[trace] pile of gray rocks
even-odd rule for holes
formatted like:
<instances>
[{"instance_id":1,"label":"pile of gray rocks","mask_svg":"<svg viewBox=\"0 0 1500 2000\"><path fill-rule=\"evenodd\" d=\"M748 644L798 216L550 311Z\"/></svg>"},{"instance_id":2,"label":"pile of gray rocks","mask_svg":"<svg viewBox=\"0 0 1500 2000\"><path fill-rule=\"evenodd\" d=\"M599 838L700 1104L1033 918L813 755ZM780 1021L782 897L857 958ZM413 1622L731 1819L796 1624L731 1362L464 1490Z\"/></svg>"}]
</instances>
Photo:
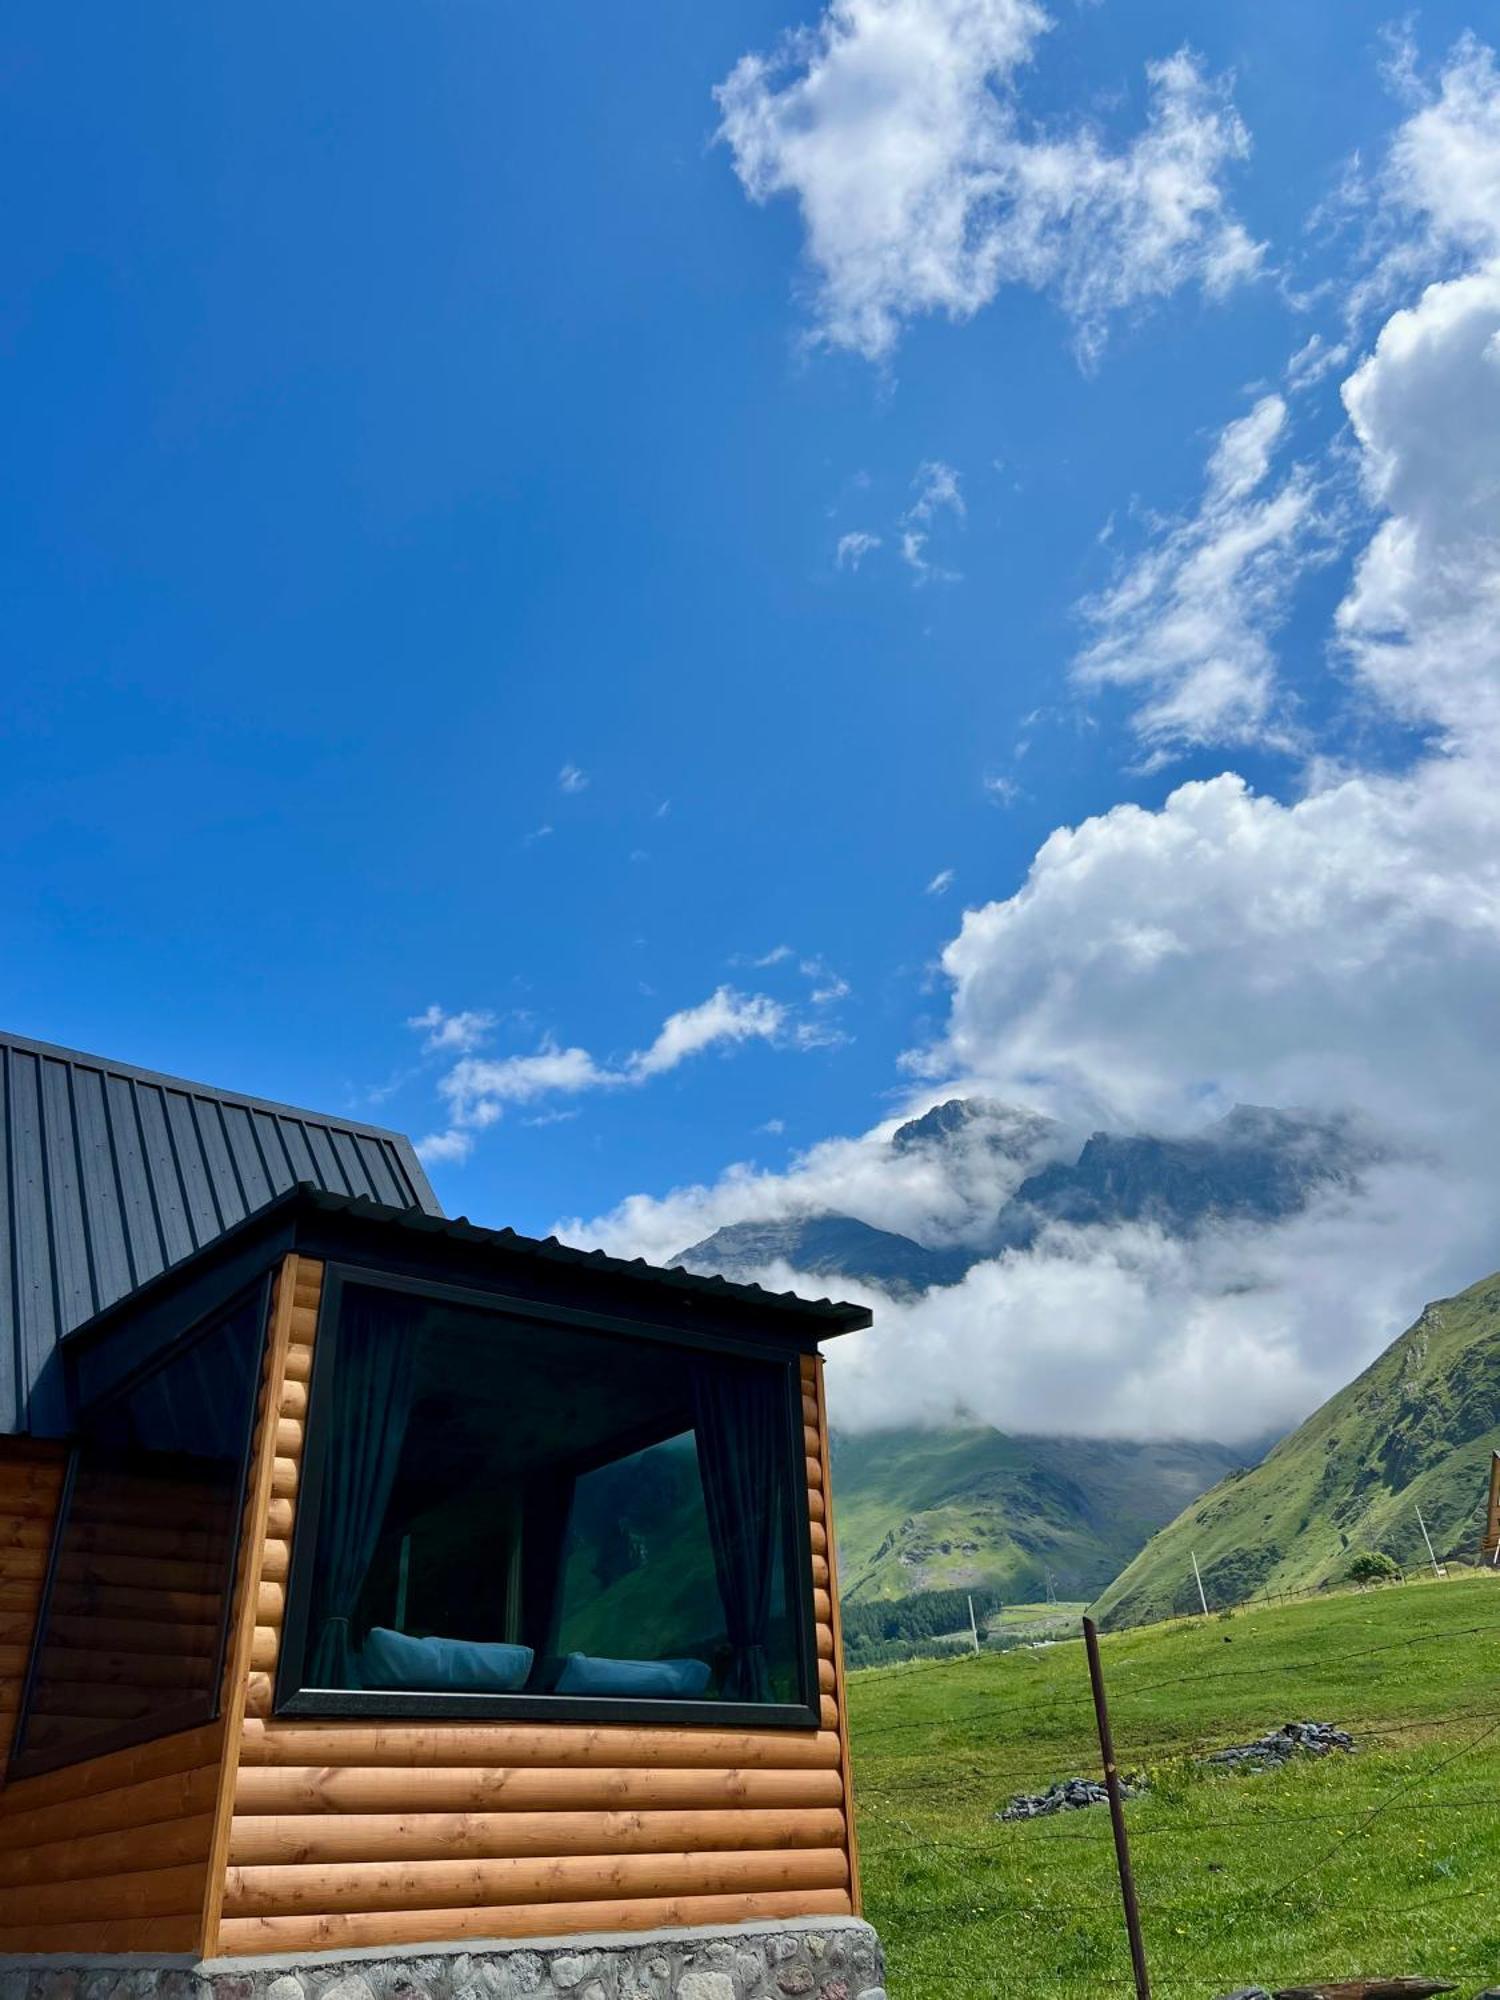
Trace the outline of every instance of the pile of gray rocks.
<instances>
[{"instance_id":1,"label":"pile of gray rocks","mask_svg":"<svg viewBox=\"0 0 1500 2000\"><path fill-rule=\"evenodd\" d=\"M1329 1723L1310 1721L1285 1723L1250 1743L1214 1751L1198 1761L1212 1767L1248 1767L1259 1770L1277 1768L1298 1755L1325 1756L1336 1751L1352 1755L1356 1747L1353 1736Z\"/></svg>"},{"instance_id":2,"label":"pile of gray rocks","mask_svg":"<svg viewBox=\"0 0 1500 2000\"><path fill-rule=\"evenodd\" d=\"M1025 1820L1108 1803L1108 1794L1103 1783L1081 1778L1071 1778L1055 1784L1045 1793L1038 1795L1016 1795L996 1816L1003 1821ZM1120 1789L1123 1796L1133 1796L1142 1787L1135 1781L1122 1781Z\"/></svg>"},{"instance_id":3,"label":"pile of gray rocks","mask_svg":"<svg viewBox=\"0 0 1500 2000\"><path fill-rule=\"evenodd\" d=\"M1193 1760L1198 1766L1262 1771L1279 1767L1298 1755L1325 1756L1335 1751L1351 1755L1357 1749L1353 1737L1329 1722L1291 1721L1249 1743L1216 1750ZM1052 1785L1044 1794L1014 1796L995 1817L1002 1821L1019 1821L1106 1804L1109 1796L1102 1782L1081 1778L1071 1778ZM1121 1796L1132 1797L1146 1788L1143 1779L1121 1780Z\"/></svg>"}]
</instances>

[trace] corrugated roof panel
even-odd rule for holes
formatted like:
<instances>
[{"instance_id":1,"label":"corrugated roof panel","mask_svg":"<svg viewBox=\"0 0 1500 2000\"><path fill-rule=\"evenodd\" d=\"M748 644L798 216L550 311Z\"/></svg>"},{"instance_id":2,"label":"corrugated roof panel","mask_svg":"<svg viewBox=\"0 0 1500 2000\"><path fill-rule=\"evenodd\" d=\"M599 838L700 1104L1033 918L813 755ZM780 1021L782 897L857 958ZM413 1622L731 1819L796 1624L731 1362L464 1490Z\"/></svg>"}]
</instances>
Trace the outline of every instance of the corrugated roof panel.
<instances>
[{"instance_id":1,"label":"corrugated roof panel","mask_svg":"<svg viewBox=\"0 0 1500 2000\"><path fill-rule=\"evenodd\" d=\"M56 1428L62 1421L54 1350L62 1335L220 1235L225 1229L303 1180L339 1195L375 1193L397 1206L442 1214L409 1141L395 1133L193 1084L22 1038L0 1035L0 1431Z\"/></svg>"},{"instance_id":2,"label":"corrugated roof panel","mask_svg":"<svg viewBox=\"0 0 1500 2000\"><path fill-rule=\"evenodd\" d=\"M144 1153L152 1187L165 1260L171 1266L200 1246L194 1239L184 1191L167 1125L163 1092L152 1084L136 1081L133 1088Z\"/></svg>"},{"instance_id":3,"label":"corrugated roof panel","mask_svg":"<svg viewBox=\"0 0 1500 2000\"><path fill-rule=\"evenodd\" d=\"M247 1209L250 1213L264 1205L275 1193L260 1153L251 1122L251 1114L243 1106L228 1104L221 1106L225 1130Z\"/></svg>"},{"instance_id":4,"label":"corrugated roof panel","mask_svg":"<svg viewBox=\"0 0 1500 2000\"><path fill-rule=\"evenodd\" d=\"M351 1192L355 1195L370 1198L373 1193L373 1187L355 1143L350 1135L336 1131L330 1133L330 1139Z\"/></svg>"},{"instance_id":5,"label":"corrugated roof panel","mask_svg":"<svg viewBox=\"0 0 1500 2000\"><path fill-rule=\"evenodd\" d=\"M274 1194L283 1193L296 1184L297 1176L291 1171L286 1147L281 1136L280 1124L268 1114L258 1110L251 1113L251 1122L259 1154Z\"/></svg>"},{"instance_id":6,"label":"corrugated roof panel","mask_svg":"<svg viewBox=\"0 0 1500 2000\"><path fill-rule=\"evenodd\" d=\"M105 1075L105 1092L120 1189L120 1205L135 1286L144 1282L165 1267L160 1233L136 1115L133 1085L127 1076Z\"/></svg>"},{"instance_id":7,"label":"corrugated roof panel","mask_svg":"<svg viewBox=\"0 0 1500 2000\"><path fill-rule=\"evenodd\" d=\"M73 1073L73 1102L85 1212L89 1231L97 1296L113 1300L132 1288L132 1280L102 1074L97 1070L78 1066Z\"/></svg>"},{"instance_id":8,"label":"corrugated roof panel","mask_svg":"<svg viewBox=\"0 0 1500 2000\"><path fill-rule=\"evenodd\" d=\"M68 1325L78 1324L97 1310L89 1239L83 1212L76 1131L74 1125L70 1070L65 1064L49 1059L41 1062L39 1079L44 1159L48 1185L56 1306L61 1320Z\"/></svg>"},{"instance_id":9,"label":"corrugated roof panel","mask_svg":"<svg viewBox=\"0 0 1500 2000\"><path fill-rule=\"evenodd\" d=\"M295 1181L313 1181L317 1179L316 1167L301 1120L288 1117L278 1121Z\"/></svg>"},{"instance_id":10,"label":"corrugated roof panel","mask_svg":"<svg viewBox=\"0 0 1500 2000\"><path fill-rule=\"evenodd\" d=\"M52 1273L48 1203L42 1147L38 1067L36 1056L24 1055L12 1067L12 1174L15 1308L14 1337L19 1382L26 1385L34 1381L61 1332L57 1323Z\"/></svg>"},{"instance_id":11,"label":"corrugated roof panel","mask_svg":"<svg viewBox=\"0 0 1500 2000\"><path fill-rule=\"evenodd\" d=\"M188 1225L196 1242L202 1244L212 1240L221 1232L222 1224L204 1154L200 1131L194 1116L192 1098L186 1093L175 1089L163 1092L164 1109L183 1191Z\"/></svg>"},{"instance_id":12,"label":"corrugated roof panel","mask_svg":"<svg viewBox=\"0 0 1500 2000\"><path fill-rule=\"evenodd\" d=\"M315 1166L315 1177L319 1185L334 1193L346 1194L352 1192L326 1132L317 1124L309 1122L304 1127Z\"/></svg>"}]
</instances>

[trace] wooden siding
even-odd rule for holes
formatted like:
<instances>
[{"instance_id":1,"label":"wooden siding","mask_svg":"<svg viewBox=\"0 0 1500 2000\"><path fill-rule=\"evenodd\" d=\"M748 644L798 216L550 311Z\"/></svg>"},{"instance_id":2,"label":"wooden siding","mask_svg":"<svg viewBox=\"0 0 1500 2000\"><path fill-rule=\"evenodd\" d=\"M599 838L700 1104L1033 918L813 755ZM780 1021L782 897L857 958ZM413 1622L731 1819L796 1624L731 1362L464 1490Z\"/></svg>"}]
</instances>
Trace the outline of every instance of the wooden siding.
<instances>
[{"instance_id":1,"label":"wooden siding","mask_svg":"<svg viewBox=\"0 0 1500 2000\"><path fill-rule=\"evenodd\" d=\"M218 1921L244 1663L231 1643L219 1720L13 1783L0 1796L0 1952L202 1952ZM280 1368L295 1277L293 1258L278 1276L262 1376L230 1626L232 1638L243 1629L259 1588L249 1530L264 1520L280 1405ZM182 1524L145 1523L170 1535ZM142 1641L135 1637L128 1658L137 1659Z\"/></svg>"},{"instance_id":2,"label":"wooden siding","mask_svg":"<svg viewBox=\"0 0 1500 2000\"><path fill-rule=\"evenodd\" d=\"M66 1448L60 1445L16 1438L0 1439L0 1786L11 1747L66 1466Z\"/></svg>"},{"instance_id":3,"label":"wooden siding","mask_svg":"<svg viewBox=\"0 0 1500 2000\"><path fill-rule=\"evenodd\" d=\"M525 1936L852 1912L847 1750L836 1642L820 1363L805 1361L802 1373L822 1727L807 1731L514 1724L376 1723L271 1716L322 1274L309 1259L286 1260L266 1384L275 1420L265 1428L230 1694L225 1798L218 1821L221 1909L210 1911L204 1946L212 1954L328 1949L485 1936Z\"/></svg>"},{"instance_id":4,"label":"wooden siding","mask_svg":"<svg viewBox=\"0 0 1500 2000\"><path fill-rule=\"evenodd\" d=\"M198 1946L207 1873L209 1815L220 1784L222 1727L214 1724L8 1783L0 1793L0 1951L189 1951ZM5 1636L0 1744L9 1751L66 1461L61 1448L7 1441L0 1457L0 1612ZM115 1634L131 1663L141 1658L138 1629ZM97 1620L88 1620L93 1645L101 1643Z\"/></svg>"}]
</instances>

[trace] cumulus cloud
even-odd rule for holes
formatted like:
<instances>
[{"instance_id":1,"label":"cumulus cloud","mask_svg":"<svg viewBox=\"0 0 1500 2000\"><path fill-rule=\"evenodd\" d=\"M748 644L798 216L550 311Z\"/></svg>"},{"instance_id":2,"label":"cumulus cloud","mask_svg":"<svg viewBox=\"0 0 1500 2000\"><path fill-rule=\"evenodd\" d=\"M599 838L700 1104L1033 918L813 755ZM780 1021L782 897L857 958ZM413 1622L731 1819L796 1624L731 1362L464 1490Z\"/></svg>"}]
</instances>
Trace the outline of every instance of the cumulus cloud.
<instances>
[{"instance_id":1,"label":"cumulus cloud","mask_svg":"<svg viewBox=\"0 0 1500 2000\"><path fill-rule=\"evenodd\" d=\"M422 1036L423 1053L467 1053L483 1045L496 1026L497 1018L493 1013L481 1010L463 1010L450 1014L434 1002L420 1014L407 1019L408 1028Z\"/></svg>"},{"instance_id":2,"label":"cumulus cloud","mask_svg":"<svg viewBox=\"0 0 1500 2000\"><path fill-rule=\"evenodd\" d=\"M1469 275L1430 286L1416 305L1396 313L1382 330L1373 352L1344 384L1344 400L1359 444L1366 491L1386 516L1358 564L1353 588L1339 610L1339 630L1354 668L1377 696L1408 721L1431 723L1457 742L1500 738L1500 381L1500 258Z\"/></svg>"},{"instance_id":3,"label":"cumulus cloud","mask_svg":"<svg viewBox=\"0 0 1500 2000\"><path fill-rule=\"evenodd\" d=\"M744 995L722 985L702 1003L670 1014L651 1043L616 1062L600 1061L581 1046L563 1046L547 1037L535 1051L497 1058L465 1053L440 1079L438 1089L448 1111L448 1127L421 1140L417 1150L424 1161L461 1162L472 1150L473 1134L499 1122L508 1107L533 1104L541 1100L643 1085L713 1046L730 1047L753 1040L798 1042L799 1028L783 1005L763 995ZM456 1050L466 1045L451 1040L428 1045ZM490 1020L478 1014L446 1017L441 1020Z\"/></svg>"},{"instance_id":4,"label":"cumulus cloud","mask_svg":"<svg viewBox=\"0 0 1500 2000\"><path fill-rule=\"evenodd\" d=\"M1180 786L1155 810L1127 803L1049 836L1015 892L968 911L941 960L950 995L945 1028L907 1062L910 1111L952 1094L981 1094L1051 1113L1059 1147L1093 1129L1192 1131L1237 1101L1359 1112L1381 1133L1384 1155L1361 1178L1275 1226L1217 1225L1186 1239L1141 1226L1048 1229L1028 1248L984 1255L964 1281L907 1304L879 1299L875 1331L837 1344L830 1374L835 1421L867 1424L972 1415L1008 1428L1127 1435L1185 1431L1236 1438L1295 1421L1360 1367L1431 1298L1462 1287L1500 1264L1500 1069L1492 1058L1500 959L1500 248L1485 211L1500 127L1500 81L1489 53L1467 42L1408 114L1391 153L1418 233L1441 237L1467 261L1398 305L1343 384L1353 450L1369 510L1328 641L1372 704L1420 732L1402 769L1311 763L1301 797L1262 796L1234 772ZM1095 670L1157 703L1156 742L1234 732L1262 741L1275 710L1267 647L1323 466L1275 473L1289 419L1274 395L1227 428L1210 455L1201 505L1120 578L1097 612ZM1027 1162L960 1136L953 1152L891 1147L894 1117L858 1138L824 1141L775 1175L735 1166L712 1184L630 1199L606 1216L567 1225L576 1239L663 1257L731 1221L842 1211L929 1244L977 1247ZM1231 663L1234 700L1185 699L1206 659Z\"/></svg>"},{"instance_id":5,"label":"cumulus cloud","mask_svg":"<svg viewBox=\"0 0 1500 2000\"><path fill-rule=\"evenodd\" d=\"M864 557L882 546L882 536L866 531L850 531L840 536L836 546L835 566L840 569L846 568L857 571Z\"/></svg>"},{"instance_id":6,"label":"cumulus cloud","mask_svg":"<svg viewBox=\"0 0 1500 2000\"><path fill-rule=\"evenodd\" d=\"M1250 143L1223 84L1209 79L1187 50L1149 66L1147 123L1132 139L1115 146L1085 122L1041 130L1023 115L1017 81L1052 22L1035 0L832 0L816 27L787 34L770 54L748 53L716 91L721 127L746 193L758 202L789 194L801 208L820 338L876 359L889 355L906 319L936 311L964 320L991 302L1004 285L1021 284L1052 294L1075 322L1081 352L1097 353L1108 315L1190 284L1219 294L1258 271L1262 253L1227 207L1222 180Z\"/></svg>"},{"instance_id":7,"label":"cumulus cloud","mask_svg":"<svg viewBox=\"0 0 1500 2000\"><path fill-rule=\"evenodd\" d=\"M956 871L950 866L938 871L931 879L927 885L925 893L932 896L940 896L945 895L954 882Z\"/></svg>"},{"instance_id":8,"label":"cumulus cloud","mask_svg":"<svg viewBox=\"0 0 1500 2000\"><path fill-rule=\"evenodd\" d=\"M1293 586L1306 564L1328 551L1329 523L1318 511L1313 477L1298 466L1268 485L1275 454L1285 440L1289 414L1283 397L1270 393L1222 432L1207 463L1203 498L1194 514L1170 525L1144 552L1123 566L1110 586L1081 607L1094 636L1072 665L1075 681L1084 687L1121 686L1136 698L1132 725L1148 751L1160 756L1191 746L1261 742L1288 747L1292 734L1278 698L1274 640Z\"/></svg>"},{"instance_id":9,"label":"cumulus cloud","mask_svg":"<svg viewBox=\"0 0 1500 2000\"><path fill-rule=\"evenodd\" d=\"M560 789L566 794L575 794L587 788L590 782L588 775L573 762L566 762L559 770L557 783Z\"/></svg>"}]
</instances>

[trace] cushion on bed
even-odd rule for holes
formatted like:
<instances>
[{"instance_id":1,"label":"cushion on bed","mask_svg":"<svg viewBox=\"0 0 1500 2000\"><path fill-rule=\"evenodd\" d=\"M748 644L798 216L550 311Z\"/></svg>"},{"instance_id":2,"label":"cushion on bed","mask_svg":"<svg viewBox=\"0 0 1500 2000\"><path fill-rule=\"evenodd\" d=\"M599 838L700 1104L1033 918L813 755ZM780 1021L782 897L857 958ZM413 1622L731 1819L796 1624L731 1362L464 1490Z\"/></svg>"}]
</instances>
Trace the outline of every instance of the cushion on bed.
<instances>
[{"instance_id":1,"label":"cushion on bed","mask_svg":"<svg viewBox=\"0 0 1500 2000\"><path fill-rule=\"evenodd\" d=\"M419 1638L376 1626L368 1633L361 1655L361 1679L365 1688L431 1692L496 1693L518 1690L526 1680L533 1661L533 1649L518 1644L478 1642L437 1637Z\"/></svg>"},{"instance_id":2,"label":"cushion on bed","mask_svg":"<svg viewBox=\"0 0 1500 2000\"><path fill-rule=\"evenodd\" d=\"M579 1653L570 1654L556 1684L556 1692L563 1694L645 1698L696 1698L704 1695L711 1671L707 1663L693 1659L633 1660L594 1657Z\"/></svg>"}]
</instances>

